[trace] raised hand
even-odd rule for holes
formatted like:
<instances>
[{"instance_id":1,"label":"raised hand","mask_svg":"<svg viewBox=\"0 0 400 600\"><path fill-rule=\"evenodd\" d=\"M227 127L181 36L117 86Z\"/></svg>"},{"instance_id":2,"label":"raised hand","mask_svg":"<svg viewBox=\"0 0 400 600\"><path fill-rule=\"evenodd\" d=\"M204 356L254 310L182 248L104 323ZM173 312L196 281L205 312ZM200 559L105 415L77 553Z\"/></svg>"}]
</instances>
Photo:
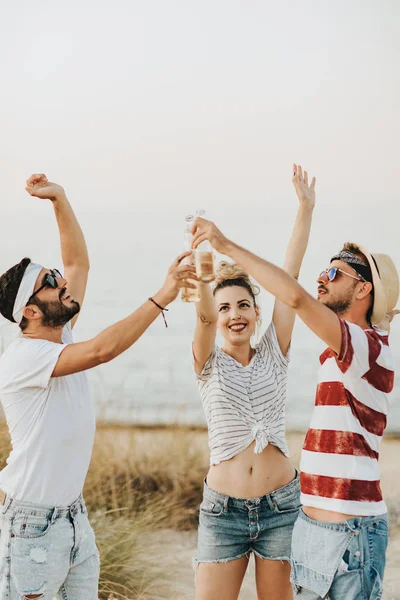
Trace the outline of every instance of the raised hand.
<instances>
[{"instance_id":1,"label":"raised hand","mask_svg":"<svg viewBox=\"0 0 400 600\"><path fill-rule=\"evenodd\" d=\"M26 191L32 196L37 197L41 199L49 199L53 201L60 197L65 195L63 187L55 183L49 182L45 174L33 174L26 182Z\"/></svg>"},{"instance_id":2,"label":"raised hand","mask_svg":"<svg viewBox=\"0 0 400 600\"><path fill-rule=\"evenodd\" d=\"M200 217L197 217L194 222L191 230L193 235L192 246L195 249L202 241L208 240L216 251L225 254L229 241L216 226L213 222L207 220Z\"/></svg>"},{"instance_id":3,"label":"raised hand","mask_svg":"<svg viewBox=\"0 0 400 600\"><path fill-rule=\"evenodd\" d=\"M293 167L293 176L292 181L299 199L300 203L305 205L313 209L315 205L315 189L316 179L314 176L309 186L308 181L308 176L307 171L302 172L302 166L294 164Z\"/></svg>"},{"instance_id":4,"label":"raised hand","mask_svg":"<svg viewBox=\"0 0 400 600\"><path fill-rule=\"evenodd\" d=\"M197 281L197 278L195 266L191 264L182 264L182 261L187 257L191 255L191 251L187 251L177 257L169 269L163 286L160 292L165 299L166 303L169 303L175 300L181 288L191 288L196 289L196 285L187 280L189 279Z\"/></svg>"}]
</instances>

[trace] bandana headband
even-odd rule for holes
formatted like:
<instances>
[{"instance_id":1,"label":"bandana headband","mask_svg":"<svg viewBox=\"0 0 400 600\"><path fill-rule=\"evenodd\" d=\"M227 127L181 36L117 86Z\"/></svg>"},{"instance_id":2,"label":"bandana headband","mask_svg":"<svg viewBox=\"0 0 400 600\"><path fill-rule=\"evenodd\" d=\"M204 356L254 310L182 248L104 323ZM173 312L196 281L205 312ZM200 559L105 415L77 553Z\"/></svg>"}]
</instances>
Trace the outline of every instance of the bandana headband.
<instances>
[{"instance_id":1,"label":"bandana headband","mask_svg":"<svg viewBox=\"0 0 400 600\"><path fill-rule=\"evenodd\" d=\"M347 263L351 263L368 267L368 263L364 261L353 253L349 251L343 250L342 251L338 253L338 254L331 258L331 261L336 260L341 260Z\"/></svg>"},{"instance_id":2,"label":"bandana headband","mask_svg":"<svg viewBox=\"0 0 400 600\"><path fill-rule=\"evenodd\" d=\"M340 260L348 264L365 280L371 283L373 283L372 273L369 264L353 253L347 250L343 250L331 258L331 262L334 260Z\"/></svg>"},{"instance_id":3,"label":"bandana headband","mask_svg":"<svg viewBox=\"0 0 400 600\"><path fill-rule=\"evenodd\" d=\"M18 290L18 294L14 303L13 312L13 317L16 323L20 324L23 317L23 310L28 302L33 293L38 275L43 268L43 266L35 263L30 263L27 267Z\"/></svg>"}]
</instances>

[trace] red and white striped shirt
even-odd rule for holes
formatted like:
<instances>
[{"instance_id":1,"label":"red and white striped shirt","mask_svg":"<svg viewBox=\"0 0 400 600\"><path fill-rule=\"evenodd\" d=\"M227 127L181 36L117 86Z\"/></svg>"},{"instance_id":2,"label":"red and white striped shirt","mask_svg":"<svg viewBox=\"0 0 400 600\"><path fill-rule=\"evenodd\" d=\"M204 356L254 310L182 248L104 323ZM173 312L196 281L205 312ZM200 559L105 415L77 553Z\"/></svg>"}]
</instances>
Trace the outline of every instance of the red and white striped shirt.
<instances>
[{"instance_id":1,"label":"red and white striped shirt","mask_svg":"<svg viewBox=\"0 0 400 600\"><path fill-rule=\"evenodd\" d=\"M357 325L340 319L342 331L342 344L339 357L329 347L320 357L321 364L314 411L310 426L304 442L301 458L301 501L303 505L342 513L366 516L385 514L387 509L382 497L378 460L381 441L386 425L390 396L394 383L394 368L392 355L389 347L387 332L374 329L364 330Z\"/></svg>"}]
</instances>

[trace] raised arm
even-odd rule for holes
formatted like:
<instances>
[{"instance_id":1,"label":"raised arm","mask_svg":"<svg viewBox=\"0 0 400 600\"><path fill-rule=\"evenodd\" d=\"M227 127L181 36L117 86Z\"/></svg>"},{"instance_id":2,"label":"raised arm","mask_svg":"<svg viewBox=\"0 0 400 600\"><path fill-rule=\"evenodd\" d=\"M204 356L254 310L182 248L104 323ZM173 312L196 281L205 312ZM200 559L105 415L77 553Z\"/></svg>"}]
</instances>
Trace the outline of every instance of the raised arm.
<instances>
[{"instance_id":1,"label":"raised arm","mask_svg":"<svg viewBox=\"0 0 400 600\"><path fill-rule=\"evenodd\" d=\"M308 244L313 212L315 204L315 186L316 180L314 177L310 185L308 183L308 175L306 170L303 175L302 166L293 165L293 176L292 181L296 191L299 201L299 207L293 231L288 246L285 258L283 269L297 280L303 260ZM274 305L273 318L278 340L282 353L286 355L289 348L296 314L294 310L286 304L277 298Z\"/></svg>"},{"instance_id":2,"label":"raised arm","mask_svg":"<svg viewBox=\"0 0 400 600\"><path fill-rule=\"evenodd\" d=\"M211 354L214 346L217 327L217 321L218 315L215 300L210 285L205 283L199 282L200 301L195 303L197 316L196 321L196 325L193 344L193 350L195 373L200 374L207 360Z\"/></svg>"},{"instance_id":3,"label":"raised arm","mask_svg":"<svg viewBox=\"0 0 400 600\"><path fill-rule=\"evenodd\" d=\"M58 377L67 375L92 368L102 363L108 362L122 353L135 343L161 312L160 307L164 308L175 299L181 287L195 287L184 278L196 279L195 267L191 265L180 265L181 261L191 253L187 252L177 258L169 269L164 285L157 294L153 296L153 302L149 299L131 315L109 327L92 339L85 342L67 345L60 355L52 376Z\"/></svg>"},{"instance_id":4,"label":"raised arm","mask_svg":"<svg viewBox=\"0 0 400 600\"><path fill-rule=\"evenodd\" d=\"M196 248L201 241L208 240L217 251L228 256L242 267L263 287L281 301L293 309L312 331L331 347L330 348L339 354L341 346L341 329L340 322L335 313L308 294L296 280L282 269L255 255L227 239L212 222L197 217L194 223L193 228L194 235L192 247Z\"/></svg>"},{"instance_id":5,"label":"raised arm","mask_svg":"<svg viewBox=\"0 0 400 600\"><path fill-rule=\"evenodd\" d=\"M43 199L48 199L52 201L59 231L61 251L64 270L64 276L68 283L68 289L74 299L82 305L84 299L90 265L86 243L82 230L64 191L60 185L50 182L44 174L35 174L28 179L26 189L30 195ZM75 326L79 313L71 320L71 327Z\"/></svg>"}]
</instances>

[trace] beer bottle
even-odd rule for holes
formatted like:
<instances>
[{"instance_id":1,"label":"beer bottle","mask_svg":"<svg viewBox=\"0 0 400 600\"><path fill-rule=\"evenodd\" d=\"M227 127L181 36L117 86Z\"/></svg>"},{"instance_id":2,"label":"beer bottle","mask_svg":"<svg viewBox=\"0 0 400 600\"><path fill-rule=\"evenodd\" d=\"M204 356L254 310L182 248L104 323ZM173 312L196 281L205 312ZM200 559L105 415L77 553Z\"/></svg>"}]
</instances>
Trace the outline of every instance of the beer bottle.
<instances>
[{"instance_id":1,"label":"beer bottle","mask_svg":"<svg viewBox=\"0 0 400 600\"><path fill-rule=\"evenodd\" d=\"M214 251L209 241L205 240L198 245L194 252L195 256L195 262L196 272L199 280L203 282L208 283L215 279L214 256ZM195 216L205 218L205 211L202 209L198 209Z\"/></svg>"},{"instance_id":2,"label":"beer bottle","mask_svg":"<svg viewBox=\"0 0 400 600\"><path fill-rule=\"evenodd\" d=\"M185 302L196 302L200 300L199 292L196 280L188 279L189 282L196 285L196 289L188 287L189 288L183 287L181 291L181 300ZM184 234L184 251L188 251L192 249L192 237L191 229L194 219L194 215L189 215L185 217ZM181 264L194 264L194 251L192 251L192 254L184 259Z\"/></svg>"}]
</instances>

